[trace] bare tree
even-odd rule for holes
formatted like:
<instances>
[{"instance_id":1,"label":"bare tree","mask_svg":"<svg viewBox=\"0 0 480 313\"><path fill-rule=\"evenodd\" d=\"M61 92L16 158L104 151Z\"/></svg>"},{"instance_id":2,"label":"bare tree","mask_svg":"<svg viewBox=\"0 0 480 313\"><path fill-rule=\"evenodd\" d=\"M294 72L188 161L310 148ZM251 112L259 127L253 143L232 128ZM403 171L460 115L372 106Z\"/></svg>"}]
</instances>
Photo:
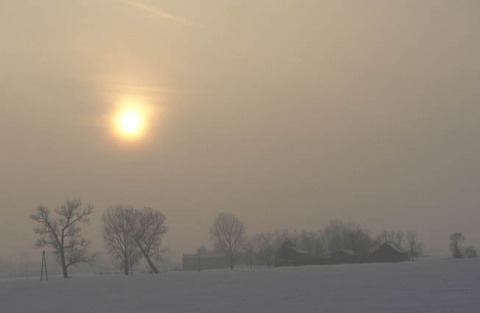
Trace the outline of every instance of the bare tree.
<instances>
[{"instance_id":1,"label":"bare tree","mask_svg":"<svg viewBox=\"0 0 480 313\"><path fill-rule=\"evenodd\" d=\"M269 232L259 233L254 235L250 241L251 246L253 251L257 258L260 263L265 265L268 267L272 266L274 262L274 255L275 255L273 239L273 234Z\"/></svg>"},{"instance_id":2,"label":"bare tree","mask_svg":"<svg viewBox=\"0 0 480 313\"><path fill-rule=\"evenodd\" d=\"M475 247L471 245L467 246L463 249L463 254L465 258L476 258L478 256Z\"/></svg>"},{"instance_id":3,"label":"bare tree","mask_svg":"<svg viewBox=\"0 0 480 313\"><path fill-rule=\"evenodd\" d=\"M278 229L278 228L274 230L273 234L272 245L273 243L274 252L275 252L282 246L285 241L290 241L294 242L295 240L294 236L290 233L288 229Z\"/></svg>"},{"instance_id":4,"label":"bare tree","mask_svg":"<svg viewBox=\"0 0 480 313\"><path fill-rule=\"evenodd\" d=\"M234 268L235 257L238 253L245 239L245 224L237 218L233 213L229 213L221 212L215 218L212 226L210 229L210 238L214 241L215 245L222 249L228 258L232 271Z\"/></svg>"},{"instance_id":5,"label":"bare tree","mask_svg":"<svg viewBox=\"0 0 480 313\"><path fill-rule=\"evenodd\" d=\"M126 220L128 229L128 233L136 244L138 248L150 267L153 273L159 273L159 271L153 262L153 260L159 260L161 251L160 247L163 237L167 230L165 219L166 219L164 214L149 207L146 207L142 209L127 210Z\"/></svg>"},{"instance_id":6,"label":"bare tree","mask_svg":"<svg viewBox=\"0 0 480 313\"><path fill-rule=\"evenodd\" d=\"M449 245L452 255L453 258L462 258L464 257L462 251L462 244L465 240L464 235L463 237L462 233L457 232L452 234L451 234L449 238L450 240L450 245Z\"/></svg>"},{"instance_id":7,"label":"bare tree","mask_svg":"<svg viewBox=\"0 0 480 313\"><path fill-rule=\"evenodd\" d=\"M395 234L395 239L394 241L399 247L403 247L404 245L405 237L405 233L403 231L397 230Z\"/></svg>"},{"instance_id":8,"label":"bare tree","mask_svg":"<svg viewBox=\"0 0 480 313\"><path fill-rule=\"evenodd\" d=\"M108 208L102 216L103 232L103 236L106 247L108 251L113 257L114 263L118 264L125 275L133 274L133 266L141 259L141 253L136 243L133 238L129 233L128 222L128 218L134 215L134 210L132 207L121 205L116 205L118 206Z\"/></svg>"},{"instance_id":9,"label":"bare tree","mask_svg":"<svg viewBox=\"0 0 480 313\"><path fill-rule=\"evenodd\" d=\"M336 219L328 223L323 232L325 246L330 254L342 249L349 250L364 256L368 254L373 243L369 231L365 229L355 222L346 222Z\"/></svg>"},{"instance_id":10,"label":"bare tree","mask_svg":"<svg viewBox=\"0 0 480 313\"><path fill-rule=\"evenodd\" d=\"M418 237L417 232L413 231L408 231L406 235L406 240L407 250L410 260L414 260L423 254L424 249L424 245L423 243L418 241Z\"/></svg>"},{"instance_id":11,"label":"bare tree","mask_svg":"<svg viewBox=\"0 0 480 313\"><path fill-rule=\"evenodd\" d=\"M376 247L381 245L384 243L388 242L392 242L396 244L400 247L404 247L405 236L404 232L399 230L397 231L392 231L394 230L388 231L386 230L381 233L375 237L373 246Z\"/></svg>"},{"instance_id":12,"label":"bare tree","mask_svg":"<svg viewBox=\"0 0 480 313\"><path fill-rule=\"evenodd\" d=\"M461 245L465 242L465 238L462 233L456 232L457 233L453 233L450 237L450 248L452 255L453 258L476 258L477 256L477 251L472 245L466 246Z\"/></svg>"},{"instance_id":13,"label":"bare tree","mask_svg":"<svg viewBox=\"0 0 480 313\"><path fill-rule=\"evenodd\" d=\"M39 235L36 243L36 247L49 247L53 248L55 254L62 268L64 278L68 278L68 267L82 262L91 263L94 256L88 253L90 242L81 236L79 224L88 224L90 215L93 211L93 206L89 204L85 207L82 203L80 199L74 199L72 200L67 200L59 207L54 209L55 216L52 216L51 211L43 205L38 206L36 212L29 217L39 224L35 229L35 233Z\"/></svg>"},{"instance_id":14,"label":"bare tree","mask_svg":"<svg viewBox=\"0 0 480 313\"><path fill-rule=\"evenodd\" d=\"M317 258L323 256L325 252L324 244L321 231L315 232L307 231L303 231L296 235L296 241L298 248L309 252L312 256Z\"/></svg>"},{"instance_id":15,"label":"bare tree","mask_svg":"<svg viewBox=\"0 0 480 313\"><path fill-rule=\"evenodd\" d=\"M254 259L257 255L257 250L253 238L245 237L244 243L242 246L242 251L238 254L240 254L240 258L244 261L246 266L248 266L252 269L255 260Z\"/></svg>"},{"instance_id":16,"label":"bare tree","mask_svg":"<svg viewBox=\"0 0 480 313\"><path fill-rule=\"evenodd\" d=\"M395 233L394 231L390 231L384 230L381 234L377 236L376 241L378 241L379 246L380 245L387 242L393 242L395 237Z\"/></svg>"}]
</instances>

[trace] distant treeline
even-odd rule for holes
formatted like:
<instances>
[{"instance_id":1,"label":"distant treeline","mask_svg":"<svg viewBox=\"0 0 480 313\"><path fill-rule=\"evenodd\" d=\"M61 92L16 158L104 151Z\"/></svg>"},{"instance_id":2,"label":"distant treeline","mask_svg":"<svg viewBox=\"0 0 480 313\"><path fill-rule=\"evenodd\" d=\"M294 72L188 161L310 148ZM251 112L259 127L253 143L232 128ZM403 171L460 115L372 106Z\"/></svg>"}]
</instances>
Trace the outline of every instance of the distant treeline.
<instances>
[{"instance_id":1,"label":"distant treeline","mask_svg":"<svg viewBox=\"0 0 480 313\"><path fill-rule=\"evenodd\" d=\"M224 254L231 269L237 264L272 266L280 259L284 260L293 257L302 257L316 260L314 264L322 264L322 259L330 258L337 253L357 258L357 260L366 260L368 255L386 242L393 249L412 260L422 255L424 251L424 245L419 239L416 231L410 230L406 232L389 230L376 235L356 222L348 222L337 219L329 221L324 229L316 231L290 231L286 229L257 233L247 237L245 224L235 214L223 212L214 217L210 230L210 237L213 243L213 250L203 247L198 250L199 255ZM154 263L160 262L164 251L161 246L163 237L168 231L165 214L150 207L136 208L129 205L116 205L108 208L102 216L102 230L105 247L112 258L114 265L126 275L131 274L135 265L143 260L154 274L160 272ZM64 278L68 277L68 267L83 263L94 263L96 255L88 251L91 243L82 236L80 225L89 223L93 208L90 204L84 206L80 199L67 200L58 207L52 210L40 204L30 218L36 222L35 232L38 236L36 247L50 247L61 266ZM450 236L450 247L453 258L476 257L477 254L473 246L463 246L464 238L461 233L455 233Z\"/></svg>"},{"instance_id":2,"label":"distant treeline","mask_svg":"<svg viewBox=\"0 0 480 313\"><path fill-rule=\"evenodd\" d=\"M286 251L295 250L303 254L307 253L314 258L318 259L331 257L336 251L347 251L362 257L366 257L379 246L386 242L391 242L408 252L409 257L412 261L424 253L424 244L420 242L416 231L384 231L380 234L374 235L367 229L355 222L348 222L338 219L330 221L323 230L313 231L290 231L286 229L278 229L274 231L260 232L244 238L242 247L236 255L236 262L248 265L265 266L274 266L276 259L285 257ZM204 247L199 250L201 254L218 254L225 250L216 244L212 251Z\"/></svg>"}]
</instances>

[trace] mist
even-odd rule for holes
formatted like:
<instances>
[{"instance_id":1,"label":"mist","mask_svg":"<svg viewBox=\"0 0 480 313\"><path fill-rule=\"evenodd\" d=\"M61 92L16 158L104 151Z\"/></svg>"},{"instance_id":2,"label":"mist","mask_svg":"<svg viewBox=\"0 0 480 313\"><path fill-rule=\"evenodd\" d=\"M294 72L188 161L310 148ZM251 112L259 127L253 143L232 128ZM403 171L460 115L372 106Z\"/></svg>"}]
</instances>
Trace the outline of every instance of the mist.
<instances>
[{"instance_id":1,"label":"mist","mask_svg":"<svg viewBox=\"0 0 480 313\"><path fill-rule=\"evenodd\" d=\"M91 225L84 227L96 250L103 250L99 217L110 206L120 203L157 208L165 214L169 230L164 243L174 255L193 252L203 244L210 244L208 230L217 212L232 212L245 222L248 234L279 228L295 230L319 230L334 218L355 221L377 233L386 229L415 229L428 249L448 249L448 235L459 230L473 245L479 246L480 195L476 189L480 183L479 103L480 44L477 1L310 1L266 0L246 2L218 0L198 1L24 0L0 2L0 150L0 259L16 258L23 250L40 255L35 249L34 223L27 218L40 203L53 209L69 197L77 197L95 206ZM134 97L153 109L147 132L140 142L126 142L112 132L110 120L119 101Z\"/></svg>"}]
</instances>

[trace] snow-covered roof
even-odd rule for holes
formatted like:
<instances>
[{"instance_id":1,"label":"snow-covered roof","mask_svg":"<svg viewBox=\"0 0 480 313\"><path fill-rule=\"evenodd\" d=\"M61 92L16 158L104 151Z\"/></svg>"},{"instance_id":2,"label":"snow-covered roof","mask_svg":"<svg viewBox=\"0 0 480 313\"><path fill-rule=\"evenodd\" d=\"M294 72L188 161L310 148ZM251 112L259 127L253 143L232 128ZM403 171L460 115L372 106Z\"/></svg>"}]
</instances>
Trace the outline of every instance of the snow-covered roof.
<instances>
[{"instance_id":1,"label":"snow-covered roof","mask_svg":"<svg viewBox=\"0 0 480 313\"><path fill-rule=\"evenodd\" d=\"M389 246L396 251L400 253L407 253L407 251L394 242L386 242L382 245L387 245Z\"/></svg>"},{"instance_id":2,"label":"snow-covered roof","mask_svg":"<svg viewBox=\"0 0 480 313\"><path fill-rule=\"evenodd\" d=\"M308 251L300 249L293 247L292 246L291 250L298 254L311 254Z\"/></svg>"},{"instance_id":3,"label":"snow-covered roof","mask_svg":"<svg viewBox=\"0 0 480 313\"><path fill-rule=\"evenodd\" d=\"M338 253L339 252L343 253L347 255L354 256L356 256L360 255L351 250L345 249L340 249L336 252Z\"/></svg>"}]
</instances>

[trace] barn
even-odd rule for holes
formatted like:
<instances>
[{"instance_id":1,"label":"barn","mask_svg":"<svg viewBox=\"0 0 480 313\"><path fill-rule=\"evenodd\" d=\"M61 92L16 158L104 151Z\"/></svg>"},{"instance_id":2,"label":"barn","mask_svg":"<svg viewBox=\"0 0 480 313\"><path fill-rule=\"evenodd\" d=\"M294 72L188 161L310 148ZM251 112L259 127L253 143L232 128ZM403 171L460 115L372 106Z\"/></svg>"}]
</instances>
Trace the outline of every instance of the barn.
<instances>
[{"instance_id":1,"label":"barn","mask_svg":"<svg viewBox=\"0 0 480 313\"><path fill-rule=\"evenodd\" d=\"M372 262L399 262L408 260L408 252L397 244L393 242L385 242L376 249L370 254L369 259Z\"/></svg>"},{"instance_id":2,"label":"barn","mask_svg":"<svg viewBox=\"0 0 480 313\"><path fill-rule=\"evenodd\" d=\"M303 250L298 249L294 246L289 244L284 244L277 252L275 258L275 266L291 266L308 265L312 264L313 259L312 255L308 252Z\"/></svg>"},{"instance_id":3,"label":"barn","mask_svg":"<svg viewBox=\"0 0 480 313\"><path fill-rule=\"evenodd\" d=\"M205 255L193 254L184 254L182 257L182 266L183 270L203 270L216 269L220 269L229 268L224 254L214 254L210 255L210 254Z\"/></svg>"},{"instance_id":4,"label":"barn","mask_svg":"<svg viewBox=\"0 0 480 313\"><path fill-rule=\"evenodd\" d=\"M337 250L331 254L330 259L332 264L347 264L362 263L362 257L358 254L350 250L344 249L340 249L338 250Z\"/></svg>"}]
</instances>

